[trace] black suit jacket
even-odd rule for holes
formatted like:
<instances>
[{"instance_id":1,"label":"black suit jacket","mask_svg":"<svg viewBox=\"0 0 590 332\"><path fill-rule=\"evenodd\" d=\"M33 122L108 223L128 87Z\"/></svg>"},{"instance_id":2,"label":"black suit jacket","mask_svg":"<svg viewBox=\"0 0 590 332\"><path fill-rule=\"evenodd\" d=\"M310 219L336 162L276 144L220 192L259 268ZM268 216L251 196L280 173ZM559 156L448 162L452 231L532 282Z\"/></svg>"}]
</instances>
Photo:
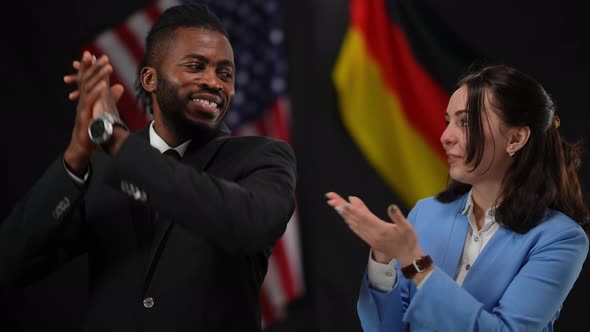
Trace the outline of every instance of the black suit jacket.
<instances>
[{"instance_id":1,"label":"black suit jacket","mask_svg":"<svg viewBox=\"0 0 590 332\"><path fill-rule=\"evenodd\" d=\"M88 185L82 189L70 179L64 168L62 155L55 161L0 227L0 286L26 283L41 277L61 263L87 251L89 259L89 308L84 331L260 331L259 291L266 272L268 259L273 245L283 233L294 209L295 159L292 150L285 142L263 137L231 137L219 134L205 143L191 142L181 162L162 154L150 146L147 129L130 136L114 158L99 153L92 161L92 170Z\"/></svg>"}]
</instances>

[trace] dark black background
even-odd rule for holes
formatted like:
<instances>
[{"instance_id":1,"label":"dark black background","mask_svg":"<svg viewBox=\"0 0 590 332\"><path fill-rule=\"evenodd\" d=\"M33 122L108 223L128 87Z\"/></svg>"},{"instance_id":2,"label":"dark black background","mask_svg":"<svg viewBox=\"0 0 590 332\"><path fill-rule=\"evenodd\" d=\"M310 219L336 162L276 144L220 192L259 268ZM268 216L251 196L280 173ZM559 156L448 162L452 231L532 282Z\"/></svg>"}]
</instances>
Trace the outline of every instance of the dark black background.
<instances>
[{"instance_id":1,"label":"dark black background","mask_svg":"<svg viewBox=\"0 0 590 332\"><path fill-rule=\"evenodd\" d=\"M361 196L370 208L384 217L385 206L399 200L373 171L352 142L340 122L331 74L347 25L348 1L291 0L282 2L285 16L290 95L292 100L293 144L297 152L299 173L298 196L306 289L306 297L292 305L287 319L271 327L270 331L360 331L355 305L360 280L366 264L368 247L352 234L325 203L323 193L331 191ZM74 105L66 99L69 89L62 81L63 74L70 72L70 62L79 56L79 50L98 33L121 22L130 14L152 1L126 0L68 1L12 3L3 4L0 22L0 91L2 97L0 143L2 154L0 217L4 217L56 156L65 149L71 133ZM511 64L537 78L556 99L562 121L560 131L566 138L590 138L587 113L590 67L586 20L583 2L533 1L444 1L428 0L424 3L433 9L456 35L480 54L495 61ZM75 331L81 322L85 306L86 287L85 257L81 257L40 282L25 289L2 291L0 295L0 331L29 331L48 330ZM588 296L590 276L586 267L567 300L555 329L563 331L583 330L582 310L590 307ZM585 165L580 174L586 192L590 184L590 172Z\"/></svg>"}]
</instances>

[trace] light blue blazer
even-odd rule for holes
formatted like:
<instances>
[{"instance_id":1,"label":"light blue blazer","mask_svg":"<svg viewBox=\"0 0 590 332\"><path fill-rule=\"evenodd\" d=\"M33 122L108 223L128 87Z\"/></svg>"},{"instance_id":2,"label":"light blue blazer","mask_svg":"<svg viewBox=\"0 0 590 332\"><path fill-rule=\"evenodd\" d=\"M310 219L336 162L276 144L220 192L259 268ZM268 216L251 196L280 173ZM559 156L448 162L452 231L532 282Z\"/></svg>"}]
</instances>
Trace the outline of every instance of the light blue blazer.
<instances>
[{"instance_id":1,"label":"light blue blazer","mask_svg":"<svg viewBox=\"0 0 590 332\"><path fill-rule=\"evenodd\" d=\"M460 287L454 279L462 253L468 229L468 220L462 213L468 200L466 195L450 203L442 203L431 197L418 202L408 216L408 220L415 226L421 248L431 256L436 267L418 291L413 282L404 278L398 265L396 286L389 292L383 293L369 287L366 273L363 280L357 305L357 309L364 331L460 331L552 331L554 322L567 295L579 275L588 251L588 240L582 228L563 213L553 211L536 227L525 234L519 234L501 227L496 232L475 261Z\"/></svg>"}]
</instances>

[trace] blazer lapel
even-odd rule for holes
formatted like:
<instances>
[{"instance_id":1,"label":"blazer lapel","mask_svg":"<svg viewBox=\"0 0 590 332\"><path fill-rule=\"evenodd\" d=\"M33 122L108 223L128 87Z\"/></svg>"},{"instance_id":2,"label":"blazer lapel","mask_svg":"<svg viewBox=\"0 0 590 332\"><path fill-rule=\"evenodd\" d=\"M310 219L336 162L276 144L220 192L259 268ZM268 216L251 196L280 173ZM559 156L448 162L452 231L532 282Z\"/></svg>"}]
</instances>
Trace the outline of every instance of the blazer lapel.
<instances>
[{"instance_id":1,"label":"blazer lapel","mask_svg":"<svg viewBox=\"0 0 590 332\"><path fill-rule=\"evenodd\" d=\"M454 217L451 227L450 235L448 240L448 244L442 262L437 265L445 271L449 275L454 279L459 262L461 258L468 229L468 221L462 213L466 202L466 196L458 206L458 210Z\"/></svg>"},{"instance_id":2,"label":"blazer lapel","mask_svg":"<svg viewBox=\"0 0 590 332\"><path fill-rule=\"evenodd\" d=\"M515 238L521 236L500 226L475 261L466 276L462 286L465 289L477 299L484 304L485 309L489 309L496 303L499 287L506 285L502 279L498 270L506 267L506 262L510 261L510 252L518 252L518 247L514 244L519 243ZM490 279L490 275L496 275L496 278Z\"/></svg>"},{"instance_id":3,"label":"blazer lapel","mask_svg":"<svg viewBox=\"0 0 590 332\"><path fill-rule=\"evenodd\" d=\"M154 235L151 248L148 257L148 261L143 290L144 294L147 290L149 285L159 258L164 247L169 233L173 224L171 219L159 216L156 211L154 218ZM226 135L217 135L215 138L203 146L190 144L181 162L187 164L199 171L203 171L207 169L216 154L227 140Z\"/></svg>"}]
</instances>

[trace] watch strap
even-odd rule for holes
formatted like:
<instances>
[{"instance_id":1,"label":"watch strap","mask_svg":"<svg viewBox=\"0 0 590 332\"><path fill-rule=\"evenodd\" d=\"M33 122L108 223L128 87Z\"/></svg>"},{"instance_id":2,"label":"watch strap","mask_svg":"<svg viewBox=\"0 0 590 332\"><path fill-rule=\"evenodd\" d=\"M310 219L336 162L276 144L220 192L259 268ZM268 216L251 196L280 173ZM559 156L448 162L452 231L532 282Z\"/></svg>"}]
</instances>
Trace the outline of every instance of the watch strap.
<instances>
[{"instance_id":1,"label":"watch strap","mask_svg":"<svg viewBox=\"0 0 590 332\"><path fill-rule=\"evenodd\" d=\"M402 268L402 273L406 279L411 279L418 273L424 272L428 268L432 265L433 261L429 255L425 255L416 259L410 264Z\"/></svg>"},{"instance_id":2,"label":"watch strap","mask_svg":"<svg viewBox=\"0 0 590 332\"><path fill-rule=\"evenodd\" d=\"M113 126L117 125L123 128L128 131L129 131L129 129L125 124L118 116L108 112L106 112L99 115L99 116L103 117L109 121Z\"/></svg>"},{"instance_id":3,"label":"watch strap","mask_svg":"<svg viewBox=\"0 0 590 332\"><path fill-rule=\"evenodd\" d=\"M117 126L122 128L127 131L129 131L129 129L120 119L116 114L106 112L99 115L92 120L91 121L88 127L88 132L91 140L95 143L102 145L108 143L112 136L114 127Z\"/></svg>"}]
</instances>

